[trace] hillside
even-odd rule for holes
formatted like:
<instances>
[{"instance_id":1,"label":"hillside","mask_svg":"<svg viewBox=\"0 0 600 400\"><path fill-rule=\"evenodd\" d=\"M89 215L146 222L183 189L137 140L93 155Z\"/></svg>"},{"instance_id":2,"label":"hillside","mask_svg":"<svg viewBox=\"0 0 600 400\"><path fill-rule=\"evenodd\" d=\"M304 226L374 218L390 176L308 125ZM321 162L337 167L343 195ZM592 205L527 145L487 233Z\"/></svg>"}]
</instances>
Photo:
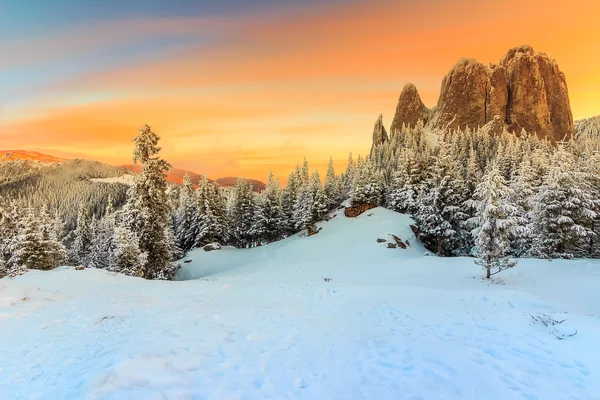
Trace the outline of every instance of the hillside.
<instances>
[{"instance_id":1,"label":"hillside","mask_svg":"<svg viewBox=\"0 0 600 400\"><path fill-rule=\"evenodd\" d=\"M0 150L0 160L14 160L19 159L23 160L36 161L43 163L52 163L66 161L66 159L53 156L33 151L15 150Z\"/></svg>"},{"instance_id":2,"label":"hillside","mask_svg":"<svg viewBox=\"0 0 600 400\"><path fill-rule=\"evenodd\" d=\"M502 285L484 282L472 259L429 257L413 239L409 217L378 207L352 220L339 214L312 237L297 235L273 244L247 250L195 251L189 254L178 275L180 282L150 281L89 269L80 272L65 266L49 272L34 271L13 279L0 279L0 385L4 397L12 399L49 398L142 399L150 398L263 399L530 399L593 399L600 390L600 361L596 352L600 328L599 261L525 260L504 275ZM377 238L389 240L392 233L411 243L407 250L389 248ZM546 315L565 322L549 328L532 320Z\"/></svg>"}]
</instances>

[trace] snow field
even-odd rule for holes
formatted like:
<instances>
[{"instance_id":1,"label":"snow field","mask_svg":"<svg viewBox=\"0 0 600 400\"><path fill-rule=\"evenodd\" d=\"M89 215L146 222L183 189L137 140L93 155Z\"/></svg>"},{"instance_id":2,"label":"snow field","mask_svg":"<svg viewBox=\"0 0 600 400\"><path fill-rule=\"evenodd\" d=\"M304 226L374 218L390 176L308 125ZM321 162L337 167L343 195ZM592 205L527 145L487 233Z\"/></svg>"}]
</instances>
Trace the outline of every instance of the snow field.
<instances>
[{"instance_id":1,"label":"snow field","mask_svg":"<svg viewBox=\"0 0 600 400\"><path fill-rule=\"evenodd\" d=\"M417 243L409 227L410 218L379 207L353 219L344 218L342 211L314 237L298 235L280 242L248 250L228 248L213 252L191 251L177 276L180 282L146 281L95 270L76 271L67 267L48 272L33 271L19 278L0 280L0 398L15 399L523 399L600 399L600 290L600 262L521 260L515 268L500 276L504 284L489 285L471 259L430 257ZM556 339L545 326L532 323L531 316L543 313L565 321L559 328L568 333L577 328L577 335L563 340ZM377 238L391 240L394 233L411 244L406 250L386 248L387 243L376 243Z\"/></svg>"}]
</instances>

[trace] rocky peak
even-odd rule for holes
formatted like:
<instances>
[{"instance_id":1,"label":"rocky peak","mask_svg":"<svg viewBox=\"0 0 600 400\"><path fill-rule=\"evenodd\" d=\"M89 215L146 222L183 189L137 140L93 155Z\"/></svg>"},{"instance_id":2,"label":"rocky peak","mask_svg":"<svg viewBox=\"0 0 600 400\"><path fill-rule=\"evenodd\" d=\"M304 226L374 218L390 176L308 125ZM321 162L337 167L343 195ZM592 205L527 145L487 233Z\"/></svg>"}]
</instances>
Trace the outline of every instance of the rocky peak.
<instances>
[{"instance_id":1,"label":"rocky peak","mask_svg":"<svg viewBox=\"0 0 600 400\"><path fill-rule=\"evenodd\" d=\"M560 70L556 62L548 57L545 53L535 52L531 46L521 46L512 49L501 59L500 65L506 68L508 96L506 122L510 130L518 133L523 129L530 133L535 133L540 137L549 139L554 142L573 137L574 127L565 75Z\"/></svg>"},{"instance_id":2,"label":"rocky peak","mask_svg":"<svg viewBox=\"0 0 600 400\"><path fill-rule=\"evenodd\" d=\"M500 60L499 64L486 65L472 58L464 58L458 61L442 81L440 94L436 107L430 110L423 105L417 90L412 84L406 84L400 95L391 127L392 137L403 125L414 126L421 118L429 129L452 129L477 128L489 124L490 132L497 132L505 129L519 135L522 130L554 142L573 137L574 127L565 77L554 60L550 59L545 53L535 52L531 46L520 46L509 50ZM374 129L373 144L383 143L388 137L381 123L381 115Z\"/></svg>"},{"instance_id":3,"label":"rocky peak","mask_svg":"<svg viewBox=\"0 0 600 400\"><path fill-rule=\"evenodd\" d=\"M459 60L442 81L440 96L438 100L436 113L432 121L435 128L446 129L463 129L467 127L475 128L485 125L496 115L505 120L507 94L506 81L506 73L503 67L493 66L487 66L473 58L464 58Z\"/></svg>"},{"instance_id":4,"label":"rocky peak","mask_svg":"<svg viewBox=\"0 0 600 400\"><path fill-rule=\"evenodd\" d=\"M383 124L383 116L381 113L375 123L372 137L373 143L373 147L382 144L388 140L388 135L386 130Z\"/></svg>"},{"instance_id":5,"label":"rocky peak","mask_svg":"<svg viewBox=\"0 0 600 400\"><path fill-rule=\"evenodd\" d=\"M395 136L397 132L401 130L403 124L410 127L416 126L418 121L422 120L424 124L428 123L430 110L423 104L417 89L412 83L406 83L399 97L395 114L390 129L391 138Z\"/></svg>"}]
</instances>

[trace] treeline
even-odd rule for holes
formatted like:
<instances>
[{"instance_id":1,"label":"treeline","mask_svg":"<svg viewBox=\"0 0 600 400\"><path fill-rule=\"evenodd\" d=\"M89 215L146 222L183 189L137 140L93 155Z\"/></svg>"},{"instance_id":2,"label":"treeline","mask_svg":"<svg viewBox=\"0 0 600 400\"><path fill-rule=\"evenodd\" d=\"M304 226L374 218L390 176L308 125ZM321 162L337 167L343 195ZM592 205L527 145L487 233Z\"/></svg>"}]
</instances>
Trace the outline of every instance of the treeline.
<instances>
[{"instance_id":1,"label":"treeline","mask_svg":"<svg viewBox=\"0 0 600 400\"><path fill-rule=\"evenodd\" d=\"M478 194L495 169L502 180L495 195L511 212L505 211L503 217L516 225L509 235L508 255L519 257L561 258L582 257L600 257L600 137L594 129L576 135L576 139L555 145L523 132L518 136L505 131L494 134L488 126L479 129L437 133L435 145L421 124L413 128L404 127L392 137L390 141L374 148L370 160L378 174L379 204L397 211L413 215L419 229L420 238L427 248L441 256L477 255L478 212L474 202L482 200Z\"/></svg>"}]
</instances>

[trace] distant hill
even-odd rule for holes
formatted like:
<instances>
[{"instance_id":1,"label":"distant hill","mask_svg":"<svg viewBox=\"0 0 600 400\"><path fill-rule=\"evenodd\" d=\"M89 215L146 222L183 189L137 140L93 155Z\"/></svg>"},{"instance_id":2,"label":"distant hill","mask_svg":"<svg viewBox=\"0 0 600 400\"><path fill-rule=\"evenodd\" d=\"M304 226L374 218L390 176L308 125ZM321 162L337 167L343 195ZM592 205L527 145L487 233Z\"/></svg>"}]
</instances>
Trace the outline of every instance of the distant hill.
<instances>
[{"instance_id":1,"label":"distant hill","mask_svg":"<svg viewBox=\"0 0 600 400\"><path fill-rule=\"evenodd\" d=\"M18 159L34 161L38 161L43 163L47 163L62 162L67 160L65 158L60 158L45 154L33 151L15 150L0 150L0 160L11 159Z\"/></svg>"},{"instance_id":2,"label":"distant hill","mask_svg":"<svg viewBox=\"0 0 600 400\"><path fill-rule=\"evenodd\" d=\"M216 181L220 186L227 187L234 187L238 178L236 177L225 177L223 178L216 179ZM262 191L265 187L265 183L262 182L257 180L251 179L245 179L252 185L253 191L258 192Z\"/></svg>"},{"instance_id":3,"label":"distant hill","mask_svg":"<svg viewBox=\"0 0 600 400\"><path fill-rule=\"evenodd\" d=\"M585 134L593 136L600 137L600 115L592 117L575 121L575 135L583 135Z\"/></svg>"},{"instance_id":4,"label":"distant hill","mask_svg":"<svg viewBox=\"0 0 600 400\"><path fill-rule=\"evenodd\" d=\"M19 160L17 159L32 161L42 163L61 163L69 160L33 151L15 150L0 150L0 161L6 159ZM173 168L168 171L166 180L171 183L178 184L182 184L186 172L190 175L193 184L197 184L203 175L195 172L179 168ZM140 172L142 166L133 164L125 164L115 167L124 172L136 174ZM234 187L238 177L225 177L214 180L221 186L226 187ZM260 181L252 179L246 179L252 184L254 192L259 192L265 188L265 184ZM214 181L210 179L208 181ZM111 166L111 168L116 168Z\"/></svg>"}]
</instances>

